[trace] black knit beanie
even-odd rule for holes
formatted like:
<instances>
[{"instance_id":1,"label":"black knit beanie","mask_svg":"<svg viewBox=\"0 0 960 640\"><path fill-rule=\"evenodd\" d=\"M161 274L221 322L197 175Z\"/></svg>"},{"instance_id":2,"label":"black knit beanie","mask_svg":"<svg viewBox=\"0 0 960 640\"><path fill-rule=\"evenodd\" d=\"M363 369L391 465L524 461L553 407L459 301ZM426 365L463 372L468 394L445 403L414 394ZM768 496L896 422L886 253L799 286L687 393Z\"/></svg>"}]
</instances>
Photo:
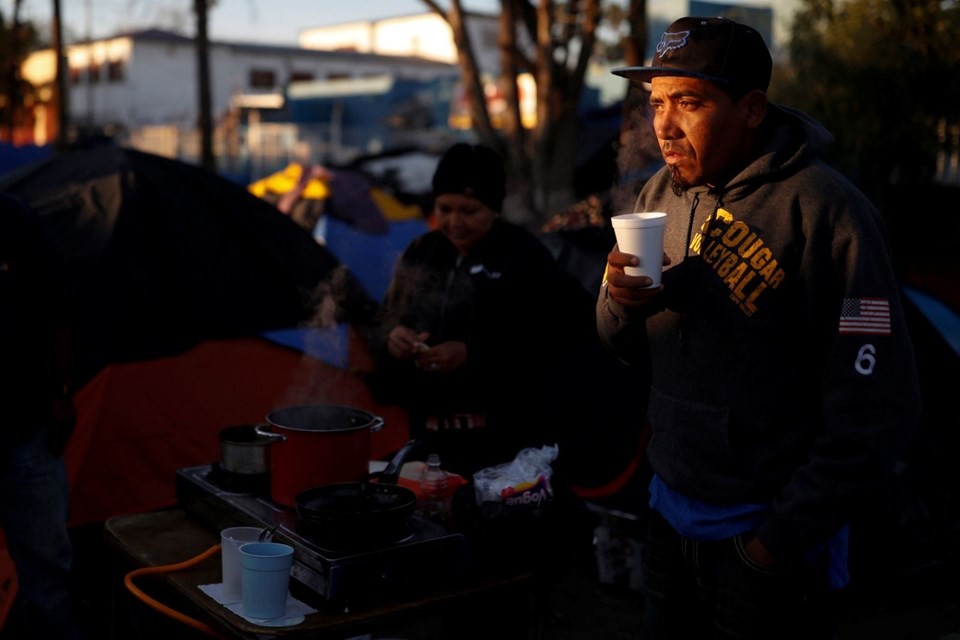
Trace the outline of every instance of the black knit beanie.
<instances>
[{"instance_id":1,"label":"black knit beanie","mask_svg":"<svg viewBox=\"0 0 960 640\"><path fill-rule=\"evenodd\" d=\"M477 199L496 212L501 212L506 192L506 178L503 160L495 150L479 144L456 143L447 150L441 158L436 168L432 181L434 197L444 194L462 194Z\"/></svg>"}]
</instances>

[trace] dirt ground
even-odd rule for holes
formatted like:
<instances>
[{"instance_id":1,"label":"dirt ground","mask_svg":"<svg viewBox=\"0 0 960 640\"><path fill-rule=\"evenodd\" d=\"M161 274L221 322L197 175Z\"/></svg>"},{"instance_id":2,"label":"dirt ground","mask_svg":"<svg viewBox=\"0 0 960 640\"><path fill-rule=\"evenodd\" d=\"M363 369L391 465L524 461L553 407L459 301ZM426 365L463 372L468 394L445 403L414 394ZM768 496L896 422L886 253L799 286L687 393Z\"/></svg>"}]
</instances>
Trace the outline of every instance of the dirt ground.
<instances>
[{"instance_id":1,"label":"dirt ground","mask_svg":"<svg viewBox=\"0 0 960 640\"><path fill-rule=\"evenodd\" d=\"M643 616L641 596L632 590L601 585L594 576L579 571L556 586L550 596L550 609L541 626L532 621L527 636L530 640L642 640L639 631ZM835 640L960 640L960 589L931 595L926 602L905 601L900 604L863 603L852 605L850 611L842 617ZM364 638L374 640L436 640L443 637L439 621L429 621Z\"/></svg>"},{"instance_id":2,"label":"dirt ground","mask_svg":"<svg viewBox=\"0 0 960 640\"><path fill-rule=\"evenodd\" d=\"M928 568L910 579L897 580L890 584L876 584L874 589L849 592L837 600L841 615L835 640L960 640L960 582L958 568L942 565ZM554 586L549 594L545 614L538 617L532 614L527 636L528 640L642 640L640 633L643 616L642 598L638 591L624 584L601 583L598 573L604 562L581 557L576 568ZM363 638L363 640L439 640L443 635L438 621L427 622Z\"/></svg>"}]
</instances>

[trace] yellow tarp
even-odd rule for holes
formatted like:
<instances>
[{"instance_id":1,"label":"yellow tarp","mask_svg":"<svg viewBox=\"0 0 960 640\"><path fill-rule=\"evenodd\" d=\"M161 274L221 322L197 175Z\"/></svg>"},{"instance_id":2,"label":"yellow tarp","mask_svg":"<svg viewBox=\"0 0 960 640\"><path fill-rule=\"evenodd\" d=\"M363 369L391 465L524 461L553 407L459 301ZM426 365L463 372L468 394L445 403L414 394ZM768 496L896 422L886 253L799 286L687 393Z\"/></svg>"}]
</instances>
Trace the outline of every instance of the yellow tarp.
<instances>
[{"instance_id":1,"label":"yellow tarp","mask_svg":"<svg viewBox=\"0 0 960 640\"><path fill-rule=\"evenodd\" d=\"M297 186L304 169L303 165L296 163L291 163L282 170L254 182L248 185L248 191L261 198L269 194L282 195L292 190ZM329 187L325 182L319 179L312 179L304 189L301 197L305 199L324 199L330 196Z\"/></svg>"},{"instance_id":2,"label":"yellow tarp","mask_svg":"<svg viewBox=\"0 0 960 640\"><path fill-rule=\"evenodd\" d=\"M248 185L248 191L260 198L271 196L280 196L296 188L304 169L300 163L292 163L282 170L258 180ZM423 212L417 204L404 204L386 191L374 186L370 188L369 196L386 221L401 221L423 218ZM316 178L310 180L302 192L301 199L325 200L331 196L331 189L336 187L336 175L329 181Z\"/></svg>"}]
</instances>

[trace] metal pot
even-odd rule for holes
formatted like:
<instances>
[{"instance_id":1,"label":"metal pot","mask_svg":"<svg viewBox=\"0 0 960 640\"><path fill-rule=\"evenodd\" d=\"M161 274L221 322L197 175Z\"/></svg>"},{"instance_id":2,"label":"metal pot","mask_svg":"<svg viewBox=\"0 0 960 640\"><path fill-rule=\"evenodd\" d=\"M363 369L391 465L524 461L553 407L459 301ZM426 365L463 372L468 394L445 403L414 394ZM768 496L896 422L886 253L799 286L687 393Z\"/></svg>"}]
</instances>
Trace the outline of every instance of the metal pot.
<instances>
[{"instance_id":1,"label":"metal pot","mask_svg":"<svg viewBox=\"0 0 960 640\"><path fill-rule=\"evenodd\" d=\"M257 433L255 425L237 425L221 429L219 433L220 451L220 467L222 471L245 476L255 476L268 475L270 468L270 462L268 446L272 439Z\"/></svg>"},{"instance_id":2,"label":"metal pot","mask_svg":"<svg viewBox=\"0 0 960 640\"><path fill-rule=\"evenodd\" d=\"M295 507L296 495L309 487L338 482L357 482L366 478L369 468L372 432L380 430L384 424L382 418L364 410L338 405L313 404L287 407L275 410L265 417L269 424L256 427L257 433L270 439L271 498L282 505Z\"/></svg>"}]
</instances>

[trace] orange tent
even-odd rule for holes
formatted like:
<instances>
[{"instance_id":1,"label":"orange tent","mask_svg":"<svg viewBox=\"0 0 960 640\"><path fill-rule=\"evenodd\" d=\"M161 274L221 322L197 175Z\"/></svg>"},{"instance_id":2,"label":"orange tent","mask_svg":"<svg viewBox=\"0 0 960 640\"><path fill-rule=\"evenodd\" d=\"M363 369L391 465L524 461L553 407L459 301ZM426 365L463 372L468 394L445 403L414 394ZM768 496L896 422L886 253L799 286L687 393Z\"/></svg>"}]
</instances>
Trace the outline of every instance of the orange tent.
<instances>
[{"instance_id":1,"label":"orange tent","mask_svg":"<svg viewBox=\"0 0 960 640\"><path fill-rule=\"evenodd\" d=\"M71 489L70 527L100 521L110 517L174 506L176 469L219 461L219 430L230 425L262 423L266 414L276 407L305 403L339 404L360 408L382 417L386 425L372 436L373 458L385 458L408 441L409 427L406 411L400 407L379 405L373 400L361 375L371 365L366 346L350 328L345 333L348 343L344 368L264 338L244 338L206 341L177 356L107 366L77 393L78 423L65 454Z\"/></svg>"}]
</instances>

